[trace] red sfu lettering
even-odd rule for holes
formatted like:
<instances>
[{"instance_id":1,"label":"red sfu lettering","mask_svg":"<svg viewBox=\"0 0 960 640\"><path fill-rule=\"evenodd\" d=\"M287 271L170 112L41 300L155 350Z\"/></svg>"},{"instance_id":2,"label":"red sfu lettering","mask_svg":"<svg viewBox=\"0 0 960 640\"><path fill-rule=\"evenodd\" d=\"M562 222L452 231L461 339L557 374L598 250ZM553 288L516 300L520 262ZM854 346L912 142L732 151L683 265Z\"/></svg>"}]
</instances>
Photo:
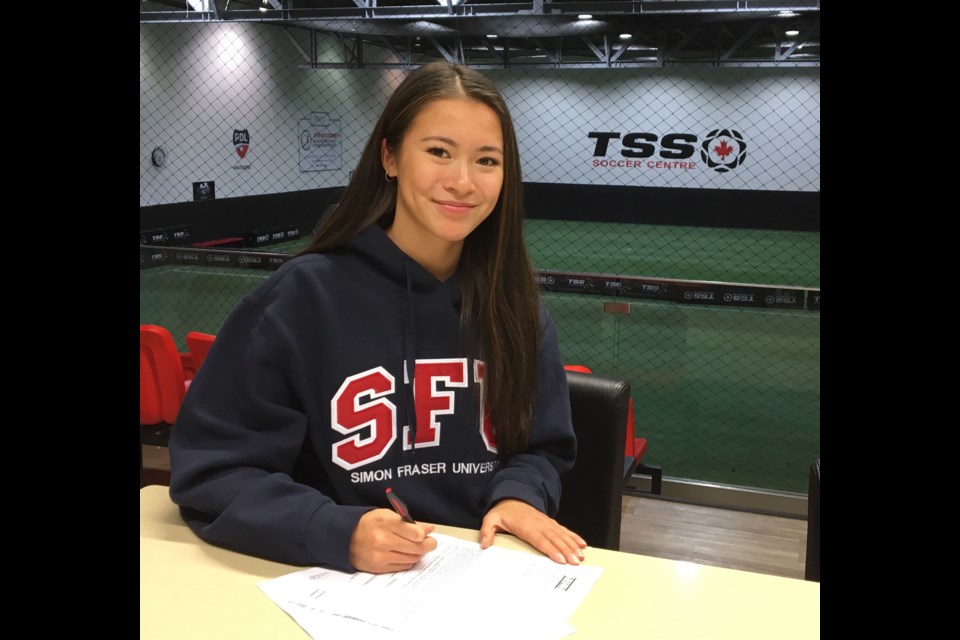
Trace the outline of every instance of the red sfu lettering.
<instances>
[{"instance_id":1,"label":"red sfu lettering","mask_svg":"<svg viewBox=\"0 0 960 640\"><path fill-rule=\"evenodd\" d=\"M332 461L345 469L352 470L383 458L397 439L396 405L386 397L395 393L395 378L381 366L347 377L331 401L332 429L348 437L332 445ZM417 419L416 444L418 448L440 446L441 431L437 416L455 414L455 391L438 389L441 382L448 388L467 387L468 360L461 359L428 359L415 361L414 390ZM483 408L481 399L481 412L484 417L478 430L487 450L497 452L492 425ZM473 369L475 383L483 384L483 363L475 360ZM409 450L409 426L403 425L403 448ZM483 390L481 385L480 394L482 399Z\"/></svg>"},{"instance_id":2,"label":"red sfu lettering","mask_svg":"<svg viewBox=\"0 0 960 640\"><path fill-rule=\"evenodd\" d=\"M414 395L416 406L417 425L416 432L416 447L435 447L440 445L440 424L435 420L436 416L453 414L455 410L454 391L440 391L437 384L443 382L449 387L467 387L467 359L427 359L416 361L414 379ZM405 425L403 429L403 450L411 449L409 426Z\"/></svg>"},{"instance_id":3,"label":"red sfu lettering","mask_svg":"<svg viewBox=\"0 0 960 640\"><path fill-rule=\"evenodd\" d=\"M332 445L332 460L341 467L350 470L382 458L396 439L396 406L384 397L393 393L395 388L395 378L382 367L348 377L331 400L331 423L334 430L350 437ZM369 437L363 438L361 432L369 426ZM374 401L361 405L361 400L367 398Z\"/></svg>"},{"instance_id":4,"label":"red sfu lettering","mask_svg":"<svg viewBox=\"0 0 960 640\"><path fill-rule=\"evenodd\" d=\"M474 361L474 378L477 383L481 385L480 394L480 412L483 417L480 432L484 443L488 451L495 453L498 452L494 430L488 413L486 412L484 404L483 383L485 372L485 364L481 361Z\"/></svg>"}]
</instances>

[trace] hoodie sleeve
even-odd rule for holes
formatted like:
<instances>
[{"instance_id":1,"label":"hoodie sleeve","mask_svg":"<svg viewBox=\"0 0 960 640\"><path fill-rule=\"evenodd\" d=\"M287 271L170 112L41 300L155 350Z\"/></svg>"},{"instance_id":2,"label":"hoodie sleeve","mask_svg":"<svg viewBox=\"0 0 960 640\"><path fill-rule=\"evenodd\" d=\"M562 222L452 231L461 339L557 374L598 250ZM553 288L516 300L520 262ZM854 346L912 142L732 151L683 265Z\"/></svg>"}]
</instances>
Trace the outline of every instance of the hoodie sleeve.
<instances>
[{"instance_id":1,"label":"hoodie sleeve","mask_svg":"<svg viewBox=\"0 0 960 640\"><path fill-rule=\"evenodd\" d=\"M490 483L485 497L484 514L500 500L511 498L526 502L552 517L558 512L561 490L560 475L572 468L576 458L576 438L573 430L566 374L561 359L555 326L548 312L540 302L541 334L538 357L538 387L529 447L526 452L514 456L499 469Z\"/></svg>"},{"instance_id":2,"label":"hoodie sleeve","mask_svg":"<svg viewBox=\"0 0 960 640\"><path fill-rule=\"evenodd\" d=\"M355 571L349 561L350 538L361 516L374 507L341 506L313 487L293 481L294 469L305 443L307 420L293 382L302 359L292 332L249 299L244 299L229 315L187 394L170 437L171 475L170 494L190 528L206 542L241 552L292 565L330 565L346 571Z\"/></svg>"}]
</instances>

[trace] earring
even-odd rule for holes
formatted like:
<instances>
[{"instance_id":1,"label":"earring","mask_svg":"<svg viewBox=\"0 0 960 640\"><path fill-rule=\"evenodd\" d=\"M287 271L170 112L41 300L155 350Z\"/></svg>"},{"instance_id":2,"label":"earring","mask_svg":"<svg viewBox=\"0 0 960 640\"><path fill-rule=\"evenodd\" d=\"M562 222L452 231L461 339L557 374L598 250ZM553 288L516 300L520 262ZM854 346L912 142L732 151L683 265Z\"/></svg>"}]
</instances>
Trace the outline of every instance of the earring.
<instances>
[{"instance_id":1,"label":"earring","mask_svg":"<svg viewBox=\"0 0 960 640\"><path fill-rule=\"evenodd\" d=\"M385 169L385 178L386 182L391 183L395 181L395 177L390 176L388 172Z\"/></svg>"}]
</instances>

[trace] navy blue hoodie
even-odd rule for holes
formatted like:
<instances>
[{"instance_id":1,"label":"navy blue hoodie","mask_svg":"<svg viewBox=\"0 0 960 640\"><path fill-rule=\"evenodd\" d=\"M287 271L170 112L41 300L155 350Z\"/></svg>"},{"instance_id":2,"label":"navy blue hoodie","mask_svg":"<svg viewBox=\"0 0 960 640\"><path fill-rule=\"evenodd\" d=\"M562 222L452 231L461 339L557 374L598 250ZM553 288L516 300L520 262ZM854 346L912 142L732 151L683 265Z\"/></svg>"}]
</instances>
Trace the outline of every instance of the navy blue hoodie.
<instances>
[{"instance_id":1,"label":"navy blue hoodie","mask_svg":"<svg viewBox=\"0 0 960 640\"><path fill-rule=\"evenodd\" d=\"M498 461L493 430L479 418L483 364L466 353L460 329L458 277L441 282L398 248L376 224L356 236L345 251L301 256L290 260L236 306L226 320L186 396L170 438L171 496L187 524L206 542L293 565L328 565L351 571L348 545L361 515L376 507L388 508L384 490L390 485L406 502L416 520L479 529L484 514L500 499L517 498L552 516L558 509L561 474L573 466L576 450L567 387L553 323L542 304L537 393L529 448L503 464ZM413 389L403 363L416 361Z\"/></svg>"}]
</instances>

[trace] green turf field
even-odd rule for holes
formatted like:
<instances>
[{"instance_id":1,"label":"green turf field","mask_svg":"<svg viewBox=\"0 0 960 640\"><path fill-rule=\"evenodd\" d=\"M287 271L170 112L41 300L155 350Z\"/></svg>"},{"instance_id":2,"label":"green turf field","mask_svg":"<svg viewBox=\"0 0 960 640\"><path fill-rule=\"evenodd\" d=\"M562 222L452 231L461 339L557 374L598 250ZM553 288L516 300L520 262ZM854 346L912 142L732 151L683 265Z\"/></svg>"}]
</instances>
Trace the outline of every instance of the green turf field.
<instances>
[{"instance_id":1,"label":"green turf field","mask_svg":"<svg viewBox=\"0 0 960 640\"><path fill-rule=\"evenodd\" d=\"M648 438L648 460L663 465L665 475L719 483L798 492L805 492L807 467L819 452L819 314L791 311L705 307L645 301L633 304L630 315L603 314L601 296L549 293L543 295L557 326L562 355L566 363L588 365L594 372L629 379L635 406L636 434Z\"/></svg>"},{"instance_id":2,"label":"green turf field","mask_svg":"<svg viewBox=\"0 0 960 640\"><path fill-rule=\"evenodd\" d=\"M686 227L569 221L527 220L525 224L528 248L534 265L540 269L666 278L819 288L820 254L819 233Z\"/></svg>"},{"instance_id":3,"label":"green turf field","mask_svg":"<svg viewBox=\"0 0 960 640\"><path fill-rule=\"evenodd\" d=\"M632 300L630 315L603 314L603 296L546 292L543 297L555 320L565 362L590 366L596 373L622 376L632 383L638 434L649 438L647 461L662 465L666 476L784 491L806 492L807 465L819 455L819 312L716 307ZM528 220L525 227L534 267L541 269L654 277L810 287L819 287L819 233L804 233ZM186 331L195 330L216 333L235 302L271 275L268 271L177 265L140 271L140 322L167 326L183 351ZM310 241L306 239L262 247L260 251L295 254Z\"/></svg>"}]
</instances>

